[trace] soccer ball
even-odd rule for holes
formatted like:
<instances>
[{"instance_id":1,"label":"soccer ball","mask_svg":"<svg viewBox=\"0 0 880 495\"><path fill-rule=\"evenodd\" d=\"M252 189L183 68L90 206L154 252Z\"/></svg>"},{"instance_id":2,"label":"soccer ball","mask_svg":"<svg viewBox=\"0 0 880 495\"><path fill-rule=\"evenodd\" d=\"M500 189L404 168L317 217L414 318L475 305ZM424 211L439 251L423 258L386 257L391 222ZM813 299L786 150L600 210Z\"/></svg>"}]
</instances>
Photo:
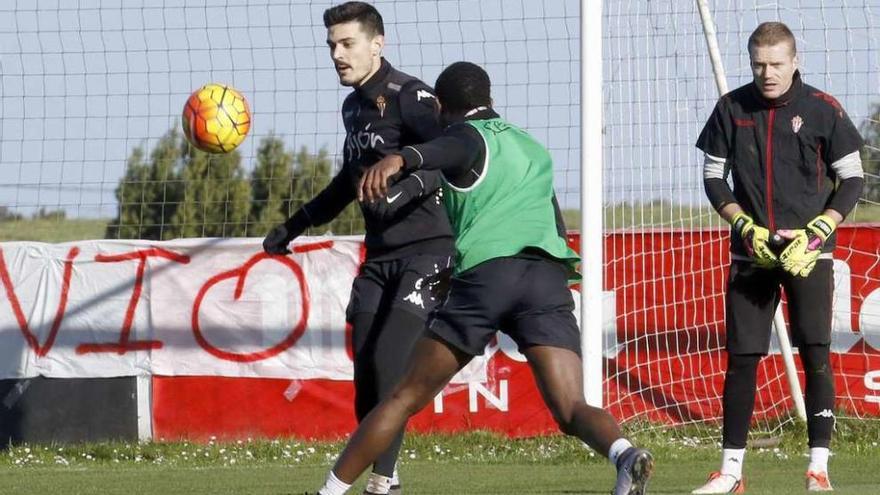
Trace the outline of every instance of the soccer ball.
<instances>
[{"instance_id":1,"label":"soccer ball","mask_svg":"<svg viewBox=\"0 0 880 495\"><path fill-rule=\"evenodd\" d=\"M247 102L240 92L227 85L211 83L193 92L187 101L182 114L182 125L185 136L193 146L200 150L211 153L226 153L231 151L244 141L250 127L250 110Z\"/></svg>"}]
</instances>

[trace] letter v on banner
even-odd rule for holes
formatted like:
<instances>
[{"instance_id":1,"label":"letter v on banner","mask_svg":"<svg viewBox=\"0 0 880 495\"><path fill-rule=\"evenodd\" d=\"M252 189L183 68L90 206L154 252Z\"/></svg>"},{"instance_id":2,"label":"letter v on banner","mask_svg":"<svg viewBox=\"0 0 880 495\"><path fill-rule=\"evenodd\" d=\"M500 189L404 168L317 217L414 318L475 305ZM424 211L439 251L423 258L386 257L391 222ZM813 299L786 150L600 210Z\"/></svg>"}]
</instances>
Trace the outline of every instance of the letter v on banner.
<instances>
[{"instance_id":1,"label":"letter v on banner","mask_svg":"<svg viewBox=\"0 0 880 495\"><path fill-rule=\"evenodd\" d=\"M67 303L73 262L80 252L79 248L74 246L69 251L65 261L60 298L54 319L49 334L44 343L40 344L36 335L30 330L28 322L24 315L9 273L2 248L0 248L0 277L19 327L29 347L40 357L45 356L52 347L63 320Z\"/></svg>"}]
</instances>

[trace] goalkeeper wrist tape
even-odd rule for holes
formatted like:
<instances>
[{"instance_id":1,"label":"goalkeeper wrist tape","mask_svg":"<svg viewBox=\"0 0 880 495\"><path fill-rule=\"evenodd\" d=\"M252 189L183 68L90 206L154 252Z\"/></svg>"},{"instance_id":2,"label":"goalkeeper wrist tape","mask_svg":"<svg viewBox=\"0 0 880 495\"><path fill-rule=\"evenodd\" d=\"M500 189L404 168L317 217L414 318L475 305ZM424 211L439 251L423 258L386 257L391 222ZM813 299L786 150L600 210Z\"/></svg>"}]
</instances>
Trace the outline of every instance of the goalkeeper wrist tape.
<instances>
[{"instance_id":1,"label":"goalkeeper wrist tape","mask_svg":"<svg viewBox=\"0 0 880 495\"><path fill-rule=\"evenodd\" d=\"M833 219L826 215L822 214L817 216L807 224L806 229L811 238L809 244L809 249L820 249L836 229L836 223Z\"/></svg>"},{"instance_id":2,"label":"goalkeeper wrist tape","mask_svg":"<svg viewBox=\"0 0 880 495\"><path fill-rule=\"evenodd\" d=\"M752 218L744 212L740 211L734 215L731 221L731 224L736 232L742 237L744 237L748 230L755 224Z\"/></svg>"}]
</instances>

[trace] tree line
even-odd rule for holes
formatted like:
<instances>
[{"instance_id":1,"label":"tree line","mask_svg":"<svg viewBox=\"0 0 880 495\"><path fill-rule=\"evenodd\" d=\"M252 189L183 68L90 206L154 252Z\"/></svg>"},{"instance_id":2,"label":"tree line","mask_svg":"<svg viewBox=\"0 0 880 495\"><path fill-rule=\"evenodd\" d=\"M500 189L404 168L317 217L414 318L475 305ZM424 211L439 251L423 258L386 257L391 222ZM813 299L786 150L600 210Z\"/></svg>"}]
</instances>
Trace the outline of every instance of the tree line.
<instances>
[{"instance_id":1,"label":"tree line","mask_svg":"<svg viewBox=\"0 0 880 495\"><path fill-rule=\"evenodd\" d=\"M327 185L332 177L332 160L325 148L313 154L304 147L296 152L286 150L282 139L274 135L263 138L258 147L255 166L250 174L246 174L238 151L217 155L201 152L190 145L175 129L160 139L148 158L142 147L135 148L128 159L125 175L121 178L115 192L118 203L118 216L107 225L106 238L165 240L190 237L262 237L275 225L282 222ZM352 203L336 220L309 233L315 235L329 231L337 235L364 233L364 221L356 203Z\"/></svg>"},{"instance_id":2,"label":"tree line","mask_svg":"<svg viewBox=\"0 0 880 495\"><path fill-rule=\"evenodd\" d=\"M108 224L105 237L161 240L189 237L261 237L273 226L283 221L328 184L332 176L332 160L325 148L313 153L304 147L294 152L285 149L283 140L273 134L263 138L258 148L255 167L249 175L244 171L238 151L220 155L207 154L194 148L173 129L160 139L148 158L140 147L134 149L128 159L126 173L117 186L118 216ZM862 123L860 131L867 144L860 151L867 179L862 197L863 204L880 204L880 103L873 107L871 117ZM364 222L356 204L352 202L339 217L329 224L312 230L308 234L315 235L329 232L339 235L364 233Z\"/></svg>"}]
</instances>

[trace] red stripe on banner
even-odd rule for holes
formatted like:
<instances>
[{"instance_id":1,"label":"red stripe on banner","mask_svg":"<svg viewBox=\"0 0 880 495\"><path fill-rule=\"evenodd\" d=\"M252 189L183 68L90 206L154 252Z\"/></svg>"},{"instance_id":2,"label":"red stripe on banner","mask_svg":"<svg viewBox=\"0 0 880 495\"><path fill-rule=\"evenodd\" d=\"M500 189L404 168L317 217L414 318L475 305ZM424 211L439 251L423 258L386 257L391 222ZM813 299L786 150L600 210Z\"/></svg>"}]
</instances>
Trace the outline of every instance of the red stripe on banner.
<instances>
[{"instance_id":1,"label":"red stripe on banner","mask_svg":"<svg viewBox=\"0 0 880 495\"><path fill-rule=\"evenodd\" d=\"M164 440L187 439L204 441L214 437L221 439L291 436L300 438L335 439L350 434L356 425L353 407L354 392L352 383L347 381L208 377L179 377L153 376L153 437ZM424 432L456 432L480 429L516 436L530 436L557 431L554 421L542 402L528 366L499 355L492 360L489 383L453 385L447 386L442 398L432 402L409 422L409 430Z\"/></svg>"}]
</instances>

